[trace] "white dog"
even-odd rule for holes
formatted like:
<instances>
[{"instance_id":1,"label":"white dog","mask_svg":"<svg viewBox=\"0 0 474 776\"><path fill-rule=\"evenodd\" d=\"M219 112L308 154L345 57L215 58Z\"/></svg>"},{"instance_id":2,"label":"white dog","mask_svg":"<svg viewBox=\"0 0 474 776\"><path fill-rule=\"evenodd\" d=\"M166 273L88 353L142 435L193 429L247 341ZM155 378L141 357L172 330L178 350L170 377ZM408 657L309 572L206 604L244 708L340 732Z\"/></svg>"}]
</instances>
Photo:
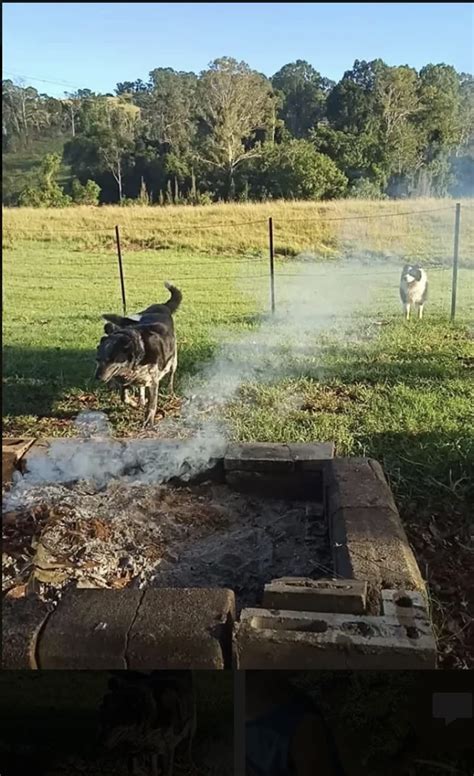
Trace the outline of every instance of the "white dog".
<instances>
[{"instance_id":1,"label":"white dog","mask_svg":"<svg viewBox=\"0 0 474 776\"><path fill-rule=\"evenodd\" d=\"M406 320L409 320L411 307L418 307L418 318L422 320L423 312L423 308L427 298L428 284L427 273L418 265L406 264L403 268L400 283L400 295L404 308Z\"/></svg>"}]
</instances>

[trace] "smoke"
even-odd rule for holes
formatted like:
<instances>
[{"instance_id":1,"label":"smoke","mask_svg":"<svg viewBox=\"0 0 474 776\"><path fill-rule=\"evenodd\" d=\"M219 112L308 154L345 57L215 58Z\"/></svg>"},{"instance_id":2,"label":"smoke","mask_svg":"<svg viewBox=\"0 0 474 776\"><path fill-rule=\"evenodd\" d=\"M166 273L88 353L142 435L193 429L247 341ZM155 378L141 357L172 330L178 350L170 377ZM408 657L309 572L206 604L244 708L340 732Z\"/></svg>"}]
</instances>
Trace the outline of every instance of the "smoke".
<instances>
[{"instance_id":1,"label":"smoke","mask_svg":"<svg viewBox=\"0 0 474 776\"><path fill-rule=\"evenodd\" d=\"M324 368L324 346L329 342L353 346L360 336L357 329L358 315L370 306L373 313L381 283L381 269L361 256L350 261L324 264L313 262L311 256L306 255L278 269L276 314L263 316L234 338L226 329L217 333L220 343L212 360L184 384L184 399L180 418L160 422L159 433L163 439L118 441L111 438L107 419L103 413L81 413L75 422L83 437L75 443L52 442L47 455L31 457L28 470L23 477L19 476L14 488L7 497L10 508L24 497L27 489L41 484L87 480L103 488L110 480L120 478L131 483L161 484L175 478L188 480L206 470L212 460L223 456L231 432L222 418L222 408L236 398L242 386L249 383L273 383L292 376L320 378ZM389 282L395 296L398 292L399 265L384 263L382 276L391 275Z\"/></svg>"}]
</instances>

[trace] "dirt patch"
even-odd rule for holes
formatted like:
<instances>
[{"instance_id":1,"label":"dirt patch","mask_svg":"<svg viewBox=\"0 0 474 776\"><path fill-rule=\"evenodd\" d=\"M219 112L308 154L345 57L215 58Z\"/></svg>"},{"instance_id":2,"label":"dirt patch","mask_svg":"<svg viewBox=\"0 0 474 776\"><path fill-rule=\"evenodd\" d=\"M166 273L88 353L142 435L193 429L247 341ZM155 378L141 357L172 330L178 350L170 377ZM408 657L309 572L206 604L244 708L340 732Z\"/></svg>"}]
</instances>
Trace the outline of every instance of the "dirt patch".
<instances>
[{"instance_id":1,"label":"dirt patch","mask_svg":"<svg viewBox=\"0 0 474 776\"><path fill-rule=\"evenodd\" d=\"M265 583L279 576L306 576L316 578L331 576L332 568L326 524L321 507L312 503L259 498L236 493L226 486L209 483L191 488L112 482L100 490L92 483L83 481L68 485L57 484L30 488L24 507L4 515L3 589L17 598L33 587L46 600L57 600L65 586L120 588L128 586L183 587L228 587L235 591L239 608L259 604Z\"/></svg>"}]
</instances>

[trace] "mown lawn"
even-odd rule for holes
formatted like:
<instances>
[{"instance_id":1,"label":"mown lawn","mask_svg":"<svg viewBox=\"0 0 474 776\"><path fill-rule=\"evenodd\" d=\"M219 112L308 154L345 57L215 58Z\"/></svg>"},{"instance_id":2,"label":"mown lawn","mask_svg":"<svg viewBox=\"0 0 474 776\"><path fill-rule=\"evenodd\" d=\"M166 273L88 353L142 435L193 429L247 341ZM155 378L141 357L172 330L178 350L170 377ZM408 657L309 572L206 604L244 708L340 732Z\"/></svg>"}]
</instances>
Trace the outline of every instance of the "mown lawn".
<instances>
[{"instance_id":1,"label":"mown lawn","mask_svg":"<svg viewBox=\"0 0 474 776\"><path fill-rule=\"evenodd\" d=\"M164 297L163 280L173 280L184 292L184 303L176 319L180 349L178 394L209 364L224 341L232 341L233 366L242 369L241 385L224 409L231 437L245 441L287 441L334 440L338 455L370 455L381 461L390 479L423 573L428 577L444 667L464 667L474 656L468 601L472 586L469 511L474 499L474 397L473 368L474 270L464 265L460 273L457 322L449 322L451 274L448 265L425 256L430 278L430 298L423 321L404 322L397 294L401 258L356 252L347 265L314 259L277 258L276 277L277 311L287 310L287 317L274 323L269 314L268 260L264 251L255 250L233 255L227 250L204 250L127 248L124 255L128 308L133 311ZM4 346L3 395L4 433L61 436L75 434L74 418L81 409L100 409L107 412L117 436L138 433L142 419L141 412L123 407L114 395L93 384L94 351L102 331L100 313L122 309L114 247L77 248L69 242L21 236L4 251ZM179 414L179 405L161 396L161 415ZM317 311L336 317L321 318Z\"/></svg>"}]
</instances>

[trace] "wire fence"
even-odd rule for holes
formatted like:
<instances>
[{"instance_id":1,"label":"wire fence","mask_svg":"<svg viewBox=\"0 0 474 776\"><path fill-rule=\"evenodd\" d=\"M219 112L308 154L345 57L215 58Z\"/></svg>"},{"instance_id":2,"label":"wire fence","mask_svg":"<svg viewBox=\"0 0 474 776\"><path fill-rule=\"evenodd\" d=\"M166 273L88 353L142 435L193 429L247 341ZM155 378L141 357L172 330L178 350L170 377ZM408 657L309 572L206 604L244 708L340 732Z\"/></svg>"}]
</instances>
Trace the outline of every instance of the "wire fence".
<instances>
[{"instance_id":1,"label":"wire fence","mask_svg":"<svg viewBox=\"0 0 474 776\"><path fill-rule=\"evenodd\" d=\"M363 291L365 286L375 292L381 311L400 304L397 290L403 263L418 263L428 271L431 309L455 319L459 311L467 315L474 301L474 208L452 204L417 210L397 209L392 211L330 216L319 209L305 217L289 214L244 220L239 218L223 220L221 213L200 215L191 223L176 223L174 217L155 219L128 212L123 224L105 226L94 223L65 225L54 214L30 224L4 223L3 237L7 303L9 294L26 295L33 307L39 295L56 299L63 289L68 295L68 313L92 308L94 299L102 309L117 309L120 304L125 313L149 305L155 298L163 280L170 280L182 288L185 297L225 316L225 312L279 310L288 296L288 288L296 289L302 305L335 293L334 284Z\"/></svg>"}]
</instances>

